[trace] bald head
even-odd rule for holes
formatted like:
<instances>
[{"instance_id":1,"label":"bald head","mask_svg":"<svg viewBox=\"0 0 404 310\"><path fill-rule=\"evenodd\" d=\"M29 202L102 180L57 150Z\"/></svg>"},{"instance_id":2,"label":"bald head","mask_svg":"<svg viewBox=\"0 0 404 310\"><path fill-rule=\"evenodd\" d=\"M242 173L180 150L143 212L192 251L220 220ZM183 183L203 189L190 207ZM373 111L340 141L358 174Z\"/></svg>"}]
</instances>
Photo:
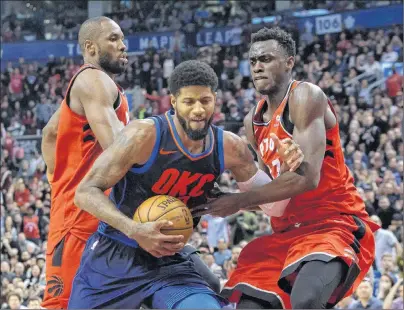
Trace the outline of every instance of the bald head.
<instances>
[{"instance_id":1,"label":"bald head","mask_svg":"<svg viewBox=\"0 0 404 310\"><path fill-rule=\"evenodd\" d=\"M99 36L102 30L102 22L109 21L113 22L113 20L107 17L103 16L98 16L100 17L94 17L87 20L81 25L78 36L78 39L81 50L83 54L85 50L85 44L86 40L95 41Z\"/></svg>"},{"instance_id":2,"label":"bald head","mask_svg":"<svg viewBox=\"0 0 404 310\"><path fill-rule=\"evenodd\" d=\"M382 224L381 219L376 215L372 215L370 218L373 222L381 226Z\"/></svg>"}]
</instances>

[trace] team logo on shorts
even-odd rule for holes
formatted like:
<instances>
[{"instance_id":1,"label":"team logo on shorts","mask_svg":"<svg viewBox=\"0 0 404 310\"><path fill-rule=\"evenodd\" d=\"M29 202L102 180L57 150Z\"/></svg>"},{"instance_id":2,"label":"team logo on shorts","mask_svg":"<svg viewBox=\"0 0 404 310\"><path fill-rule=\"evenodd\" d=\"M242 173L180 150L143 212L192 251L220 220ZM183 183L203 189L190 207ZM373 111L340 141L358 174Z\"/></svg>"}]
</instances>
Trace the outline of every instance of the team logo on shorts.
<instances>
[{"instance_id":1,"label":"team logo on shorts","mask_svg":"<svg viewBox=\"0 0 404 310\"><path fill-rule=\"evenodd\" d=\"M60 296L63 292L64 286L63 280L59 277L54 275L50 277L52 278L47 283L48 288L47 290L48 294L54 297Z\"/></svg>"}]
</instances>

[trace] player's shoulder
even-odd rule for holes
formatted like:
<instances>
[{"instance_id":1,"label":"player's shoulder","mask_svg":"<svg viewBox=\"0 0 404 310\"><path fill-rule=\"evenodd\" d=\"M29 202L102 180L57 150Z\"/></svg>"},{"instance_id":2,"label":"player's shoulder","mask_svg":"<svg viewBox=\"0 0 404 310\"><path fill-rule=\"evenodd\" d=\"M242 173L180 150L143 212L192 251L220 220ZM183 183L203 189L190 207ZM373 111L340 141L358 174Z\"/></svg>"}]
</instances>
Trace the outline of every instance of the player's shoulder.
<instances>
[{"instance_id":1,"label":"player's shoulder","mask_svg":"<svg viewBox=\"0 0 404 310\"><path fill-rule=\"evenodd\" d=\"M146 119L144 120L134 120L122 129L117 136L114 141L113 147L114 151L119 152L123 150L129 151L138 162L138 163L142 163L146 162L152 153L156 139L157 135L156 131L156 127L154 121L150 119Z\"/></svg>"},{"instance_id":2,"label":"player's shoulder","mask_svg":"<svg viewBox=\"0 0 404 310\"><path fill-rule=\"evenodd\" d=\"M290 94L289 99L292 102L298 101L299 102L326 102L327 98L325 94L322 89L318 86L312 83L304 81L301 81L293 90ZM309 99L311 100L306 100Z\"/></svg>"},{"instance_id":3,"label":"player's shoulder","mask_svg":"<svg viewBox=\"0 0 404 310\"><path fill-rule=\"evenodd\" d=\"M306 116L317 116L324 115L327 109L328 105L328 101L327 97L320 87L311 83L307 82L302 82L291 91L288 101L291 119L294 120L299 119L303 120L312 118Z\"/></svg>"},{"instance_id":4,"label":"player's shoulder","mask_svg":"<svg viewBox=\"0 0 404 310\"><path fill-rule=\"evenodd\" d=\"M235 144L244 143L241 137L232 132L225 130L223 130L223 139L224 143L233 144L231 145Z\"/></svg>"},{"instance_id":5,"label":"player's shoulder","mask_svg":"<svg viewBox=\"0 0 404 310\"><path fill-rule=\"evenodd\" d=\"M140 120L138 119L131 121L127 126L126 125L122 131L122 133L131 139L135 139L147 144L148 143L157 136L156 129L156 125L154 120L150 119L144 119Z\"/></svg>"},{"instance_id":6,"label":"player's shoulder","mask_svg":"<svg viewBox=\"0 0 404 310\"><path fill-rule=\"evenodd\" d=\"M81 93L94 95L101 94L99 95L109 92L114 94L118 92L117 86L110 76L103 71L95 68L89 68L91 69L84 70L77 76L73 85L74 91Z\"/></svg>"}]
</instances>

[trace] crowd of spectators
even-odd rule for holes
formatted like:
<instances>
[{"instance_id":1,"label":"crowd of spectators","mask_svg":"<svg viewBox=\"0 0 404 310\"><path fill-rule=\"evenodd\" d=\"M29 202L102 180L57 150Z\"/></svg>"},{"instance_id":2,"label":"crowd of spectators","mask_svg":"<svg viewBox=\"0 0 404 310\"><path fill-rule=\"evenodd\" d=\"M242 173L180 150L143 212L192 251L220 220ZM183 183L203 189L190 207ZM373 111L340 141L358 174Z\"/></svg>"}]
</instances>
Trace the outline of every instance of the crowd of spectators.
<instances>
[{"instance_id":1,"label":"crowd of spectators","mask_svg":"<svg viewBox=\"0 0 404 310\"><path fill-rule=\"evenodd\" d=\"M182 29L186 32L196 32L201 29L208 28L230 26L243 26L249 24L254 17L261 17L280 13L274 0L240 1L191 1L111 1L111 6L106 15L117 21L127 36L139 32L151 32L174 31ZM65 1L48 1L32 0L27 2L21 7L14 9L8 16L2 16L1 41L5 43L9 42L43 40L76 40L80 25L88 16L88 5L86 1L75 0ZM332 12L368 8L374 6L381 6L401 2L397 0L368 1L362 0L349 1L345 0L338 1L325 0L291 0L289 9L284 12L293 10L326 9ZM284 19L289 19L286 14Z\"/></svg>"},{"instance_id":2,"label":"crowd of spectators","mask_svg":"<svg viewBox=\"0 0 404 310\"><path fill-rule=\"evenodd\" d=\"M403 164L404 148L401 128L403 116L403 77L395 70L387 74L387 80L382 80L385 75L380 64L402 62L402 28L397 26L390 29L347 31L333 35L299 37L294 73L294 79L310 81L320 86L329 97L339 117L341 141L344 149L346 162L355 177L355 183L373 220L381 224L382 229L376 232L376 259L372 270L354 294L339 303L336 308L403 309L403 261L401 257L403 236ZM79 68L81 62L71 59L51 59L43 67L37 63L25 63L22 58L19 64L9 64L1 74L1 158L1 307L15 309L26 307L36 309L41 300L45 284L45 259L50 207L50 187L46 178L46 167L40 153L39 140L35 139L61 102L70 79ZM219 78L219 87L213 123L246 138L242 121L246 114L261 97L255 90L249 75L248 44L236 47L208 46L193 51L157 50L151 47L142 55L129 57L130 64L126 72L117 78L131 101L131 119L140 119L167 111L171 107L166 81L176 65L187 58L196 58L211 64ZM270 218L261 212L241 212L226 218L204 217L190 241L200 252L207 265L224 283L235 268L240 251L253 238L271 233ZM218 182L224 191L237 191L237 186L230 173L224 173ZM33 147L27 149L24 137L31 137ZM180 19L188 20L184 10L177 8ZM249 42L249 34L245 32L243 42ZM366 73L362 79L354 79L362 73ZM370 87L376 81L382 81L378 86Z\"/></svg>"}]
</instances>

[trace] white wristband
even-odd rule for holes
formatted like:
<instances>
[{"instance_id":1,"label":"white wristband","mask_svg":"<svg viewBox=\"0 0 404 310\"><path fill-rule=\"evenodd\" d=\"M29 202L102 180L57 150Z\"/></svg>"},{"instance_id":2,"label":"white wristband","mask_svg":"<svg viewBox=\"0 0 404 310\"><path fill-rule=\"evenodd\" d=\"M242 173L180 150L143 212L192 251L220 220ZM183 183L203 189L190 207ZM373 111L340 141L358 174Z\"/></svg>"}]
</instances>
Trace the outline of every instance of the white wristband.
<instances>
[{"instance_id":1,"label":"white wristband","mask_svg":"<svg viewBox=\"0 0 404 310\"><path fill-rule=\"evenodd\" d=\"M237 182L240 191L245 192L255 188L257 188L270 183L272 181L268 175L262 170L258 169L257 173L252 177L248 180L244 182ZM263 212L269 216L279 217L282 216L290 200L290 198L284 200L265 204L259 206L263 211Z\"/></svg>"},{"instance_id":2,"label":"white wristband","mask_svg":"<svg viewBox=\"0 0 404 310\"><path fill-rule=\"evenodd\" d=\"M263 171L259 169L258 170L255 175L248 180L244 182L237 182L240 191L245 192L250 190L267 184L271 182L271 180L269 176Z\"/></svg>"}]
</instances>

